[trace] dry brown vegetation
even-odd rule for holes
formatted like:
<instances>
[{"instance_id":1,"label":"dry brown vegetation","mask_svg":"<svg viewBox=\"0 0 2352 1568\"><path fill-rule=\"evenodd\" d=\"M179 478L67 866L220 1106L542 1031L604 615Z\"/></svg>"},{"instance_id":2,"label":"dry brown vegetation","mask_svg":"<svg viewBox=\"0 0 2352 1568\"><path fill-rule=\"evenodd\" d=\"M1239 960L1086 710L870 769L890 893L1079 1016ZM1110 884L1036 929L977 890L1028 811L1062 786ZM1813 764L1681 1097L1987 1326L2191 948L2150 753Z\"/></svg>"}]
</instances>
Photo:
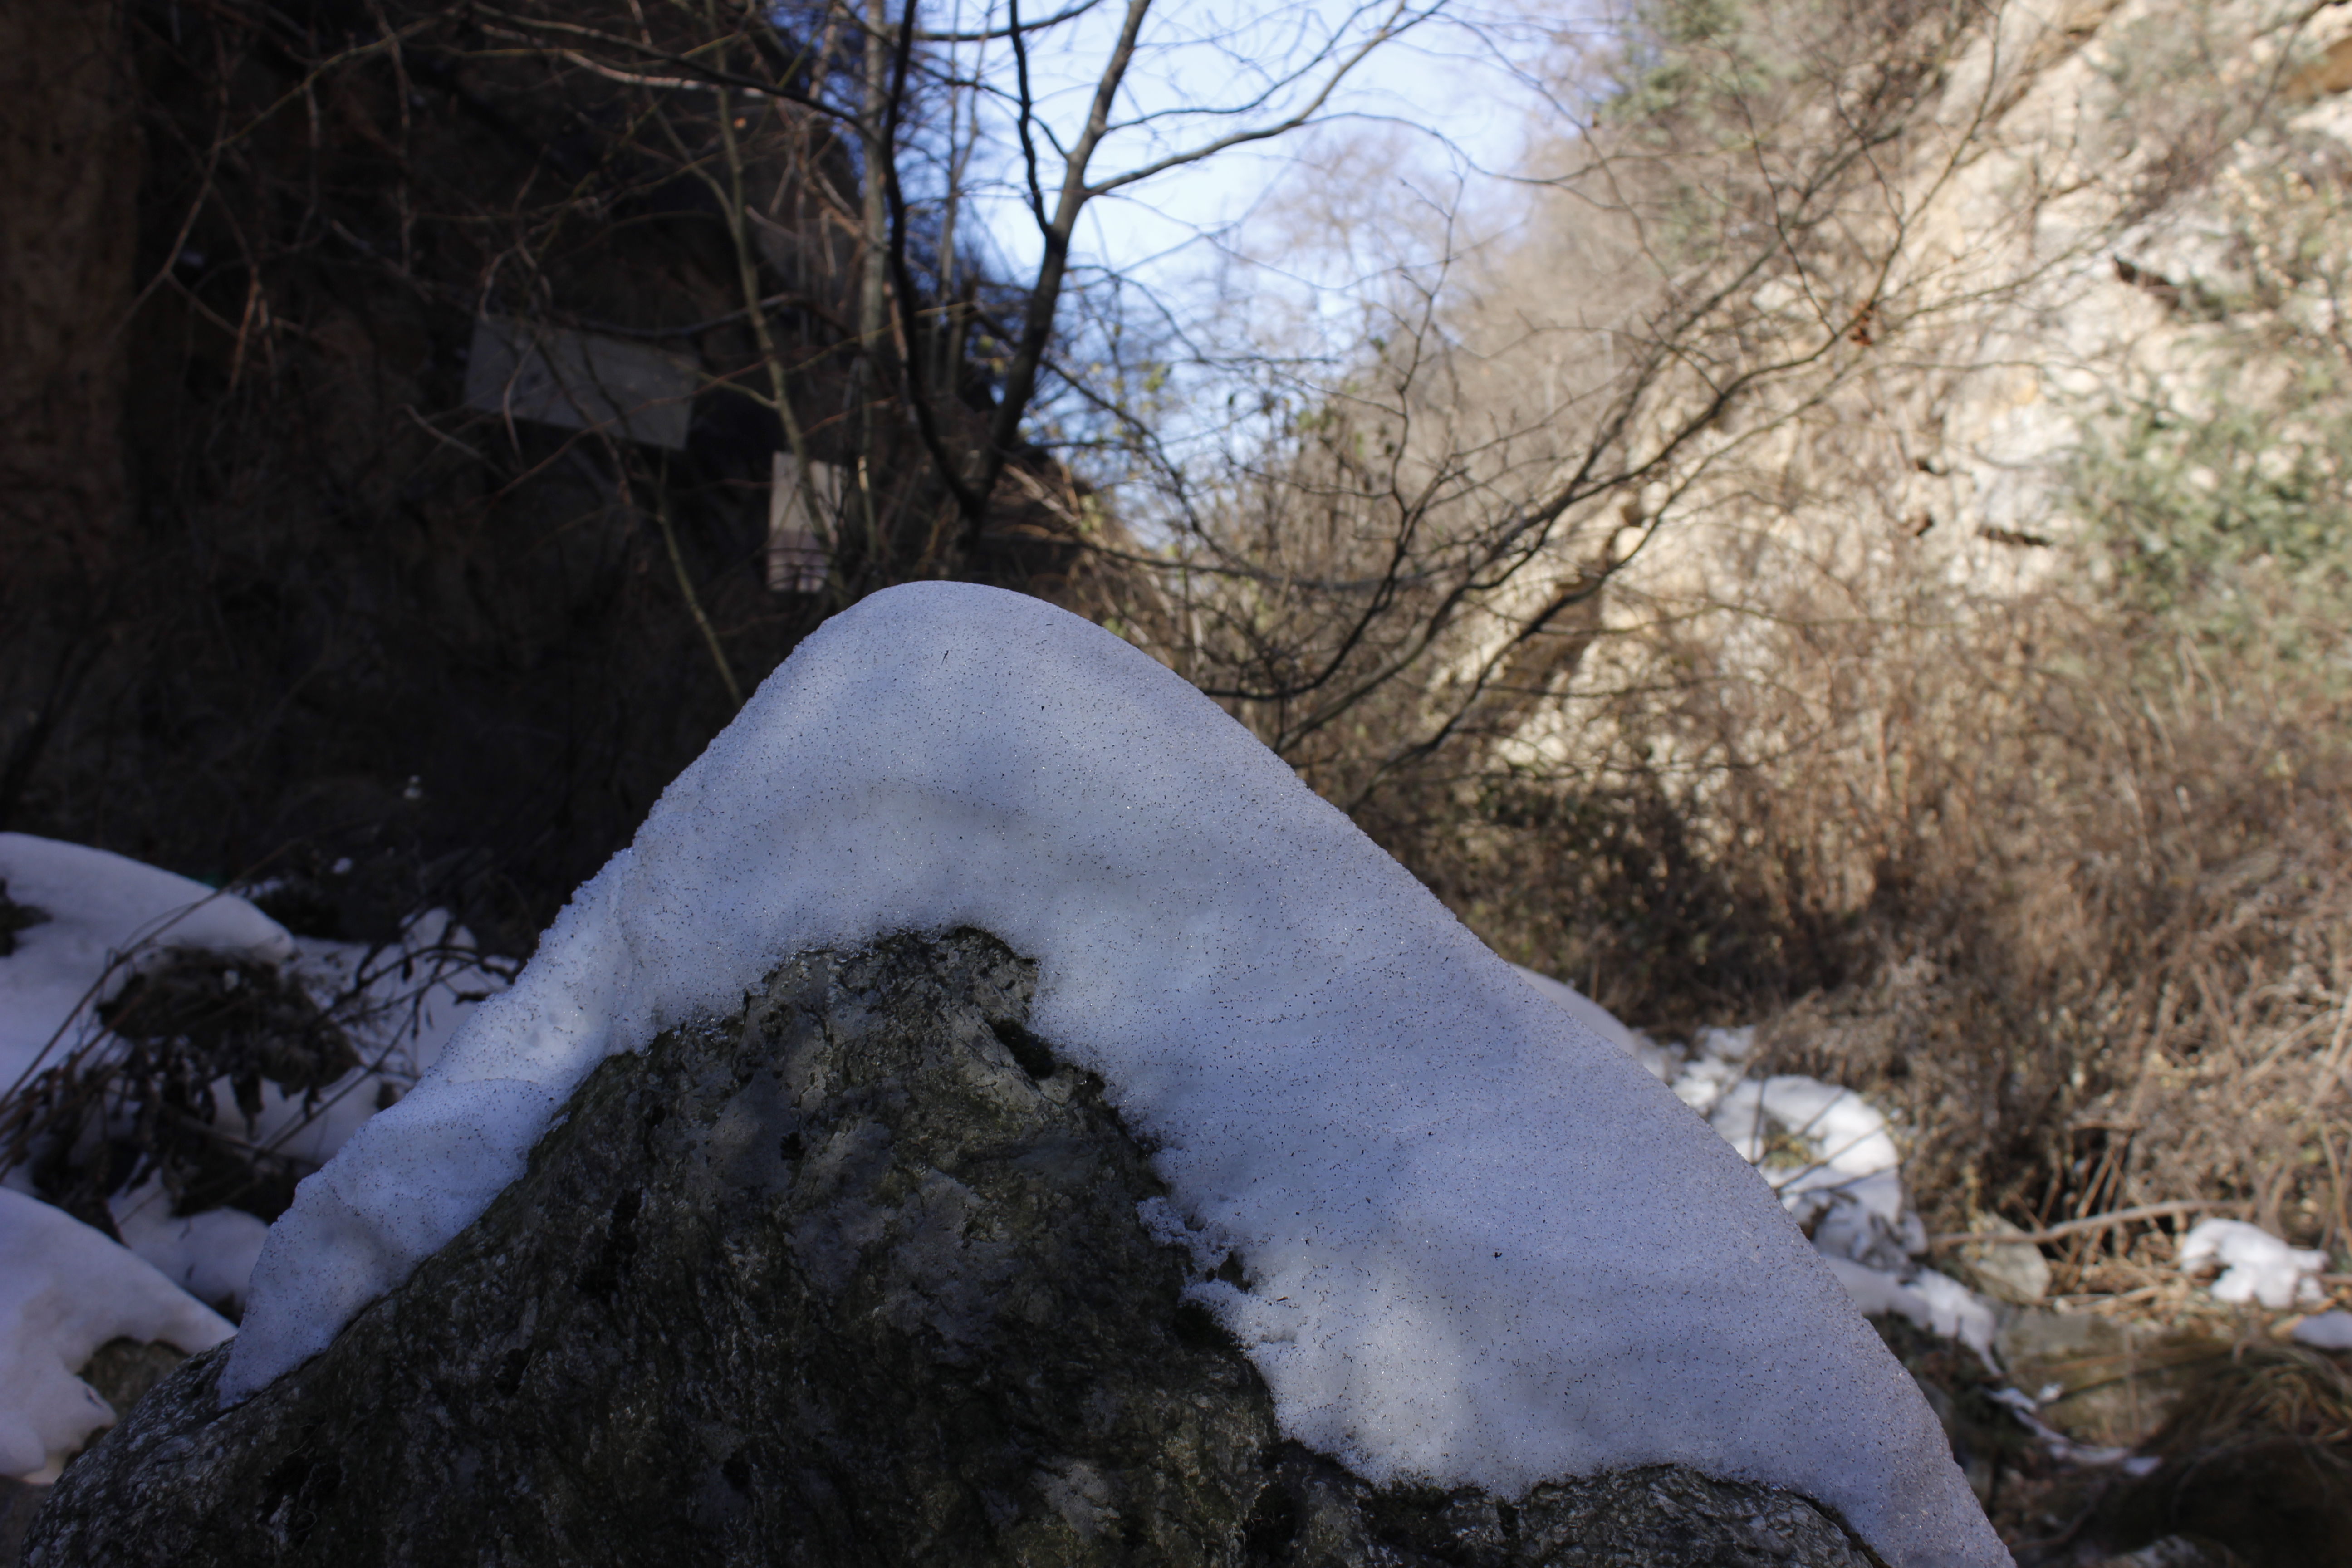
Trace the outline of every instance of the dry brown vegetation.
<instances>
[{"instance_id":1,"label":"dry brown vegetation","mask_svg":"<svg viewBox=\"0 0 2352 1568\"><path fill-rule=\"evenodd\" d=\"M2062 1292L2150 1295L2186 1218L2226 1212L2345 1257L2352 1137L2352 756L2345 743L2343 489L2347 462L2337 144L2291 125L2279 85L2315 49L2289 20L2194 5L2153 45L2147 6L2037 36L2001 6L1676 5L1639 12L1538 215L1514 244L1456 247L1423 214L1366 307L1371 340L1332 377L1270 358L1245 364L1275 413L1223 463L1168 464L1165 556L1121 607L1133 635L1233 708L1509 957L1582 984L1626 1018L1664 1033L1762 1021L1766 1067L1848 1083L1899 1113L1930 1229L1957 1232L1994 1213L2032 1230L2128 1209L2190 1204L2053 1243ZM2041 406L2074 432L2037 471L2047 522L2019 519L1953 480L2008 385L2040 370ZM2070 334L2093 284L2168 359L2096 361ZM2133 265L2179 216L2211 243L2205 278L2182 283ZM2046 102L2063 70L2096 112L2053 121ZM1360 268L1363 214L1323 201ZM2226 79L2246 94L2183 98Z\"/></svg>"},{"instance_id":2,"label":"dry brown vegetation","mask_svg":"<svg viewBox=\"0 0 2352 1568\"><path fill-rule=\"evenodd\" d=\"M2218 677L2193 643L2052 595L1959 626L1790 619L1772 626L1770 679L1722 667L1696 628L1679 629L1672 656L1689 675L1679 690L1627 695L1623 746L1599 788L1517 777L1489 784L1475 832L1453 837L1416 823L1403 847L1507 952L1595 984L1604 1001L1668 1029L1765 1016L1766 1066L1849 1084L1899 1110L1913 1136L1911 1174L1934 1230L1962 1230L1980 1208L2034 1228L2116 1209L2210 1199L2309 1246L2345 1238L2347 995L2352 993L2352 775L2339 699L2241 668ZM2126 1229L2066 1245L2073 1289L2094 1287L2099 1256L2133 1239Z\"/></svg>"}]
</instances>

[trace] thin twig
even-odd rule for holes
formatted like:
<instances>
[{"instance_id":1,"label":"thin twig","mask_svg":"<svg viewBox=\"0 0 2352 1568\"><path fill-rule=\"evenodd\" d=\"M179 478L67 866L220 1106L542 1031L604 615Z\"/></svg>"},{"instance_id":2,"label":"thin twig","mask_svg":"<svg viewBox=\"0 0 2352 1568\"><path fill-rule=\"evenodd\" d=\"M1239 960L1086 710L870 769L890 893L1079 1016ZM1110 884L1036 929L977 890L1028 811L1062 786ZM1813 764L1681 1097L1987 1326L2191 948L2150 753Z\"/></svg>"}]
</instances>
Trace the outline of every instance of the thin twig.
<instances>
[{"instance_id":1,"label":"thin twig","mask_svg":"<svg viewBox=\"0 0 2352 1568\"><path fill-rule=\"evenodd\" d=\"M2231 1202L2197 1200L2143 1205L2071 1221L2031 1232L2016 1233L1951 1233L1931 1237L1929 1246L1935 1249L1974 1244L1990 1246L2046 1243L2106 1229L2117 1225L2221 1209L2242 1208L2243 1205Z\"/></svg>"}]
</instances>

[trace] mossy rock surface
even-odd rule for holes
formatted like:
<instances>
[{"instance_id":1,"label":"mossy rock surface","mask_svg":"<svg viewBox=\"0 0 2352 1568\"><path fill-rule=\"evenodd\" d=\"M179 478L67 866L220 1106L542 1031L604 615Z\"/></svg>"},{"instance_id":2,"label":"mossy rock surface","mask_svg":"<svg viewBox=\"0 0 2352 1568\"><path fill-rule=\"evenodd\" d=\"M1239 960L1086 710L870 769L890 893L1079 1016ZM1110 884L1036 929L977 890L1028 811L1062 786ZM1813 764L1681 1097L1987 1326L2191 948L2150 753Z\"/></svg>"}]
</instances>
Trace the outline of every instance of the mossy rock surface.
<instances>
[{"instance_id":1,"label":"mossy rock surface","mask_svg":"<svg viewBox=\"0 0 2352 1568\"><path fill-rule=\"evenodd\" d=\"M1094 1081L1024 1030L1032 969L984 932L965 931L788 961L733 1019L680 1028L597 1068L532 1153L528 1172L472 1226L313 1359L230 1411L214 1394L226 1346L190 1360L63 1477L33 1525L24 1561L38 1568L130 1565L725 1565L1316 1564L1855 1566L1873 1561L1832 1517L1797 1496L1664 1468L1559 1482L1511 1500L1466 1490L1375 1487L1279 1437L1269 1393L1241 1350L1181 1294L1192 1260L1148 1234L1136 1205L1165 1191Z\"/></svg>"}]
</instances>

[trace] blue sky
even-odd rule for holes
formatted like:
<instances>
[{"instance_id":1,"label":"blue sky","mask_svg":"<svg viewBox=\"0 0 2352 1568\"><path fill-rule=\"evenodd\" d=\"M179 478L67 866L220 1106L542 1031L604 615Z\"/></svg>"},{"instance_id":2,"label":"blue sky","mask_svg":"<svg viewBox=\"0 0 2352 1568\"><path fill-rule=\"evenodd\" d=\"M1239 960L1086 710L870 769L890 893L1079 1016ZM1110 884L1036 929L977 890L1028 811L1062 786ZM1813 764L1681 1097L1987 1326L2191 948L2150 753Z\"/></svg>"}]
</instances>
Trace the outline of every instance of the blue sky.
<instances>
[{"instance_id":1,"label":"blue sky","mask_svg":"<svg viewBox=\"0 0 2352 1568\"><path fill-rule=\"evenodd\" d=\"M1480 187L1477 168L1504 169L1513 164L1538 100L1508 68L1532 63L1539 43L1525 23L1514 31L1495 14L1448 5L1402 38L1381 46L1351 73L1327 110L1325 128L1225 152L1204 163L1171 171L1091 204L1077 243L1083 261L1164 286L1192 277L1212 260L1199 243L1311 188L1317 162L1340 152L1347 138L1371 138L1395 179L1433 188ZM1275 7L1227 0L1177 0L1153 8L1119 105L1121 120L1151 120L1110 137L1091 166L1097 178L1202 142L1236 125L1278 121L1328 73L1315 73L1286 89L1275 85L1338 38L1343 50L1390 15L1388 8L1318 0ZM1096 76L1122 20L1124 7L1109 0L1040 43L1031 58L1032 79L1045 117L1066 140L1082 121ZM1034 230L1010 184L1017 167L1005 160L988 172L1005 182L982 206L992 247L1009 270L1024 271L1038 252ZM1009 91L1013 75L1010 50L1001 42L988 46L984 75ZM1275 86L1260 111L1241 118L1220 113ZM1010 116L998 114L990 126L1000 147L1011 146ZM966 5L961 26L973 27L989 0ZM941 26L950 13L932 10L926 18Z\"/></svg>"}]
</instances>

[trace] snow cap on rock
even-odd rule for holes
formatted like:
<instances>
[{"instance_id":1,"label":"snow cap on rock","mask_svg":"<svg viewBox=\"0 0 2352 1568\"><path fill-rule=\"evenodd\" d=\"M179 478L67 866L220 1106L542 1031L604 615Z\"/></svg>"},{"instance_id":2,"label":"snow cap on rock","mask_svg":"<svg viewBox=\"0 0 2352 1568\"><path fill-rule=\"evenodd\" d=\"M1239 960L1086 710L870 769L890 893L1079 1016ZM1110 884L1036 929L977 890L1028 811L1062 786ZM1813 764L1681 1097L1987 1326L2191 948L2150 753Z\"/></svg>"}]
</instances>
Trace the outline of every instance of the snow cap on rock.
<instances>
[{"instance_id":1,"label":"snow cap on rock","mask_svg":"<svg viewBox=\"0 0 2352 1568\"><path fill-rule=\"evenodd\" d=\"M1265 1374L1286 1433L1379 1482L1417 1479L1517 1495L1548 1477L1665 1462L1794 1489L1832 1505L1895 1568L2007 1563L1923 1399L1758 1175L1646 1070L1537 994L1394 862L1208 700L1142 654L1066 612L997 589L925 583L874 595L814 633L655 807L635 841L577 893L514 988L485 1005L413 1095L364 1124L271 1232L221 1391L240 1400L308 1356L488 1206L574 1086L604 1058L692 1017L727 1015L786 955L905 931L984 927L1039 965L1031 1026L1062 1056L1100 1075L1127 1124L1150 1140L1182 1223L1244 1257L1251 1289L1211 1279L1192 1287Z\"/></svg>"}]
</instances>

